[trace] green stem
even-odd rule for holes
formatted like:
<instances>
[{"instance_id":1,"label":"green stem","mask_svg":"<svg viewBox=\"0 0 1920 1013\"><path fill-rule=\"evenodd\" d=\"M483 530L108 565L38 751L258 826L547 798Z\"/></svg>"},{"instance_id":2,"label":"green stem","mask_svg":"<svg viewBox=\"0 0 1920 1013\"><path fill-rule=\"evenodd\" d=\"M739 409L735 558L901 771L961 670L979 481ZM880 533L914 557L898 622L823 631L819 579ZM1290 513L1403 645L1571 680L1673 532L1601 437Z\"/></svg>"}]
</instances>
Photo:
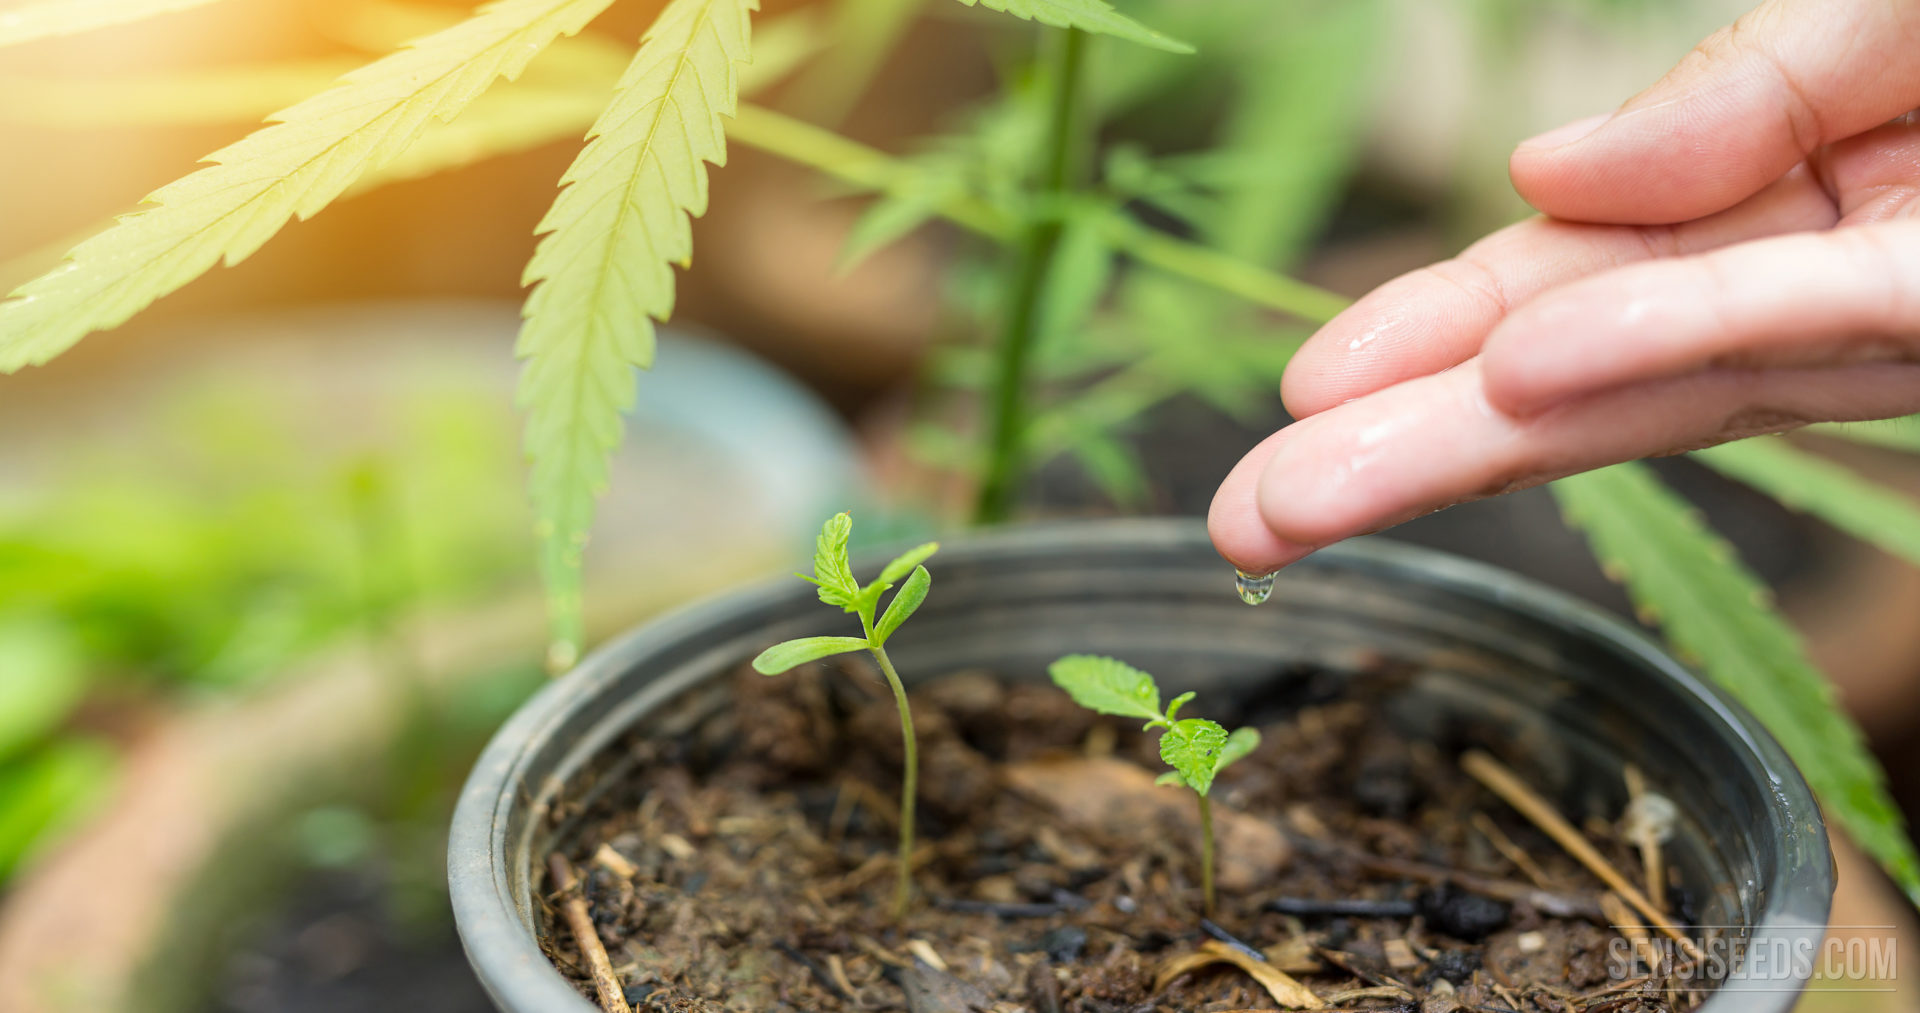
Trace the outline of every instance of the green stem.
<instances>
[{"instance_id":1,"label":"green stem","mask_svg":"<svg viewBox=\"0 0 1920 1013\"><path fill-rule=\"evenodd\" d=\"M1343 296L1270 271L1227 254L1153 230L1115 214L1110 239L1116 249L1167 274L1246 299L1254 304L1312 322L1325 322L1350 302ZM889 191L906 183L917 171L910 165L882 152L817 126L759 106L742 103L727 129L731 140L808 167L863 191ZM997 209L975 196L953 198L939 208L940 215L972 232L1002 242L1014 242L1020 235L1017 225Z\"/></svg>"},{"instance_id":2,"label":"green stem","mask_svg":"<svg viewBox=\"0 0 1920 1013\"><path fill-rule=\"evenodd\" d=\"M1216 901L1214 881L1214 829L1209 797L1197 794L1202 831L1201 869L1204 911L1209 918L1216 912Z\"/></svg>"},{"instance_id":3,"label":"green stem","mask_svg":"<svg viewBox=\"0 0 1920 1013\"><path fill-rule=\"evenodd\" d=\"M917 744L907 692L883 646L871 643L872 631L869 625L870 651L881 669L894 695L899 713L903 738L904 768L899 820L898 870L892 914L897 921L906 915L911 892L912 857L914 846L915 803L917 794Z\"/></svg>"},{"instance_id":4,"label":"green stem","mask_svg":"<svg viewBox=\"0 0 1920 1013\"><path fill-rule=\"evenodd\" d=\"M975 508L974 522L984 524L1006 520L1017 497L1023 471L1023 430L1026 424L1029 364L1037 333L1049 274L1063 229L1063 223L1051 214L1031 222L1021 240L1010 298L998 350L998 368L991 396L990 429L987 442L986 467ZM1079 145L1080 78L1087 36L1077 29L1048 34L1056 44L1050 60L1050 105L1046 136L1047 148L1035 200L1040 204L1056 203L1073 185Z\"/></svg>"}]
</instances>

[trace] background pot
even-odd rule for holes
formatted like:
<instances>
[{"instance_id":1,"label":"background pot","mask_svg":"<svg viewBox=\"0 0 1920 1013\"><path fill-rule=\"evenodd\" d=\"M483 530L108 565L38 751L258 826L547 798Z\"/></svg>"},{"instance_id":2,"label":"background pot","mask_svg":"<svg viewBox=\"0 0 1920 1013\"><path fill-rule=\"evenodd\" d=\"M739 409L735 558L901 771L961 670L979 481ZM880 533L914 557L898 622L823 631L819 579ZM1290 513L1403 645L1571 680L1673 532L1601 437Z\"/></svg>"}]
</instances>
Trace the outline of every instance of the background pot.
<instances>
[{"instance_id":1,"label":"background pot","mask_svg":"<svg viewBox=\"0 0 1920 1013\"><path fill-rule=\"evenodd\" d=\"M1805 948L1820 937L1835 882L1823 822L1799 773L1755 720L1636 632L1590 608L1521 578L1444 555L1376 539L1344 543L1284 572L1268 604L1250 609L1233 596L1231 575L1196 522L1157 520L1047 525L1004 531L950 543L935 560L935 591L888 648L910 683L969 668L989 668L1012 678L1043 679L1045 663L1070 650L1118 654L1248 720L1298 694L1293 663L1312 662L1347 674L1367 671L1383 658L1416 666L1418 672L1389 707L1389 718L1415 734L1448 735L1465 728L1492 742L1575 818L1619 813L1622 763L1632 761L1684 812L1669 858L1693 893L1699 921L1748 933L1756 947ZM549 825L548 808L563 792L576 798L621 775L595 757L666 704L690 691L724 707L723 676L775 640L825 632L831 624L808 585L786 577L699 605L647 625L604 649L523 707L490 743L463 792L448 846L452 900L463 943L487 991L509 1013L593 1010L546 961L534 939L530 869L570 827ZM1802 979L1751 981L1706 1005L1714 1013L1777 1013L1791 1008Z\"/></svg>"}]
</instances>

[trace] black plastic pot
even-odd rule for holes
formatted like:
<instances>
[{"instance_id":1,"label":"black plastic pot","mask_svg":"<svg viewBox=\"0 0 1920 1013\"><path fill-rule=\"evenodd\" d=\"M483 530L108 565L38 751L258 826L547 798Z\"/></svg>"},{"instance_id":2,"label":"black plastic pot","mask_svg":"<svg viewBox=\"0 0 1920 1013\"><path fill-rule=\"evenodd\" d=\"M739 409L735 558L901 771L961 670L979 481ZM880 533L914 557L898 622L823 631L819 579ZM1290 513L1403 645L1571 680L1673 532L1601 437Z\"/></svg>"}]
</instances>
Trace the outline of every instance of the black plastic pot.
<instances>
[{"instance_id":1,"label":"black plastic pot","mask_svg":"<svg viewBox=\"0 0 1920 1013\"><path fill-rule=\"evenodd\" d=\"M1822 934L1835 879L1823 821L1799 772L1753 718L1631 628L1545 587L1471 562L1382 540L1359 540L1326 550L1283 573L1268 604L1251 609L1233 595L1232 574L1193 521L1113 521L1018 528L948 543L933 562L934 593L888 647L909 682L972 667L1043 680L1045 663L1066 652L1092 651L1119 655L1210 701L1236 700L1250 710L1291 693L1289 664L1303 660L1351 673L1377 669L1380 658L1411 663L1419 672L1389 708L1389 717L1413 732L1445 736L1465 726L1505 743L1504 755L1573 816L1620 811L1622 763L1636 763L1684 814L1668 855L1694 898L1696 920L1747 934L1759 953L1805 952ZM563 792L575 799L596 791L596 756L674 700L704 691L722 707L721 679L769 643L837 628L808 585L783 577L660 618L615 642L528 702L495 736L464 788L449 840L451 896L461 938L485 988L506 1013L589 1013L592 1009L548 963L535 941L532 907L536 862L570 826L551 827L546 812ZM1779 1013L1792 1007L1803 979L1776 976L1777 965L1705 1005L1712 1013Z\"/></svg>"}]
</instances>

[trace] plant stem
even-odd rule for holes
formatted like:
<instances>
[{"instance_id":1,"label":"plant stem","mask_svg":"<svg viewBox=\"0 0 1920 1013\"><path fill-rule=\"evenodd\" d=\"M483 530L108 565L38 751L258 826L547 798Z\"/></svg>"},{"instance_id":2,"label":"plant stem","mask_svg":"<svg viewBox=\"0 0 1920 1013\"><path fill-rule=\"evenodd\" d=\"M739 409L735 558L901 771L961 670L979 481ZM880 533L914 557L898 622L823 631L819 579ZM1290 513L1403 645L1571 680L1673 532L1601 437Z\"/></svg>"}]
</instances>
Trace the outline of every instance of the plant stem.
<instances>
[{"instance_id":1,"label":"plant stem","mask_svg":"<svg viewBox=\"0 0 1920 1013\"><path fill-rule=\"evenodd\" d=\"M1021 240L1006 316L998 348L998 369L992 393L986 469L976 503L974 521L981 524L1000 522L1008 516L1018 493L1023 471L1023 431L1027 420L1028 368L1037 332L1048 278L1064 225L1051 214L1029 223ZM1075 28L1048 34L1055 44L1050 60L1050 108L1045 140L1047 148L1035 200L1040 205L1050 204L1071 189L1078 159L1080 80L1087 35Z\"/></svg>"},{"instance_id":2,"label":"plant stem","mask_svg":"<svg viewBox=\"0 0 1920 1013\"><path fill-rule=\"evenodd\" d=\"M914 839L915 807L917 792L917 744L906 690L883 646L872 644L869 649L882 671L895 697L903 736L904 765L899 824L898 870L892 914L896 921L906 915L911 892L911 870ZM871 645L872 632L869 627L868 634Z\"/></svg>"},{"instance_id":3,"label":"plant stem","mask_svg":"<svg viewBox=\"0 0 1920 1013\"><path fill-rule=\"evenodd\" d=\"M1159 232L1116 214L1110 227L1115 248L1162 272L1237 296L1255 304L1311 322L1325 322L1350 302L1343 296L1274 272L1224 253ZM880 151L817 126L756 105L742 103L727 129L731 140L808 167L863 191L889 191L904 184L917 172L913 166ZM959 196L939 206L939 215L975 233L1002 242L1014 242L1019 235L1016 224L997 209L975 196Z\"/></svg>"},{"instance_id":4,"label":"plant stem","mask_svg":"<svg viewBox=\"0 0 1920 1013\"><path fill-rule=\"evenodd\" d=\"M1208 917L1212 917L1216 909L1216 901L1214 879L1214 829L1209 798L1204 795L1197 795L1202 830L1201 870L1203 894L1203 909Z\"/></svg>"}]
</instances>

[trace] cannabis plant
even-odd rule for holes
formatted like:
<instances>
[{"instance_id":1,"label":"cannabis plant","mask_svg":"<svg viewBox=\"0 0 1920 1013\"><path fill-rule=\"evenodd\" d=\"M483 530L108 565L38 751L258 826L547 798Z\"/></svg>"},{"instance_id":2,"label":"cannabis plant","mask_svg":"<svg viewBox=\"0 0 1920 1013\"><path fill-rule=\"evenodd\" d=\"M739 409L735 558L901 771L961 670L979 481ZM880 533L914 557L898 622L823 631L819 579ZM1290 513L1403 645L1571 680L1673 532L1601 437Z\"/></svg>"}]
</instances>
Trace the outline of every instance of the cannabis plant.
<instances>
[{"instance_id":1,"label":"cannabis plant","mask_svg":"<svg viewBox=\"0 0 1920 1013\"><path fill-rule=\"evenodd\" d=\"M1007 61L1006 84L961 128L905 155L878 151L829 129L918 11L961 11L944 0L833 0L829 31L800 12L752 25L757 0L668 0L636 48L581 30L615 0L493 0L458 20L443 9L369 0L337 0L328 15L352 21L355 45L396 47L336 81L310 63L123 81L171 123L218 121L253 99L272 123L222 150L0 302L0 371L44 362L223 263L243 261L284 226L363 189L569 138L585 140L539 230L518 349L537 533L552 612L551 665L565 669L579 652L582 552L639 369L653 360L653 325L673 310L676 268L691 260L690 218L706 210L708 164L723 164L731 142L793 161L874 200L848 240L852 260L938 218L980 238L956 268L955 308L989 340L938 354L927 387L969 402L956 416L982 420L969 436L923 422L909 432L913 449L973 479L977 522L1015 513L1026 477L1050 459L1071 459L1120 504L1139 503L1147 478L1123 437L1151 409L1183 394L1243 419L1271 400L1293 346L1346 301L1274 270L1299 258L1337 203L1358 139L1370 54L1392 10L1381 0L1273 4L1272 0L1124 0L1126 15L1104 0L958 0L1042 24L1031 62ZM1632 463L1553 484L1566 515L1678 651L1747 705L1785 745L1841 826L1920 902L1920 865L1878 768L1794 632L1727 544L1644 464ZM1698 461L1919 564L1920 512L1911 501L1779 438L1759 438L1694 455ZM215 2L211 0L29 0L0 16L0 48ZM10 81L0 112L93 127L116 114L59 80ZM1828 435L1920 446L1920 424L1821 428ZM784 112L738 99L792 72ZM202 108L210 83L224 99L217 112ZM1203 103L1209 116L1167 115Z\"/></svg>"},{"instance_id":2,"label":"cannabis plant","mask_svg":"<svg viewBox=\"0 0 1920 1013\"><path fill-rule=\"evenodd\" d=\"M1083 707L1108 715L1144 719L1143 730L1160 732L1159 751L1162 760L1175 769L1162 774L1157 782L1163 785L1184 785L1196 794L1202 837L1200 856L1204 910L1211 916L1216 910L1216 895L1214 883L1215 837L1209 793L1218 773L1255 750L1261 741L1257 729L1243 726L1229 734L1221 724L1202 718L1178 718L1179 711L1197 695L1189 690L1169 702L1162 712L1159 690L1153 676L1113 658L1093 655L1072 655L1060 658L1049 666L1050 679Z\"/></svg>"},{"instance_id":3,"label":"cannabis plant","mask_svg":"<svg viewBox=\"0 0 1920 1013\"><path fill-rule=\"evenodd\" d=\"M813 575L795 574L817 586L821 601L860 618L862 637L822 636L792 640L770 647L753 660L753 667L764 675L778 675L808 662L844 653L867 651L879 667L895 697L903 739L903 776L899 815L898 871L892 909L895 918L903 916L909 902L918 774L917 745L907 691L885 649L886 642L922 604L931 586L931 576L922 563L937 551L937 543L925 543L890 561L875 580L862 586L853 575L847 554L852 521L844 511L828 520L816 540ZM904 578L883 614L878 611L881 597Z\"/></svg>"}]
</instances>

